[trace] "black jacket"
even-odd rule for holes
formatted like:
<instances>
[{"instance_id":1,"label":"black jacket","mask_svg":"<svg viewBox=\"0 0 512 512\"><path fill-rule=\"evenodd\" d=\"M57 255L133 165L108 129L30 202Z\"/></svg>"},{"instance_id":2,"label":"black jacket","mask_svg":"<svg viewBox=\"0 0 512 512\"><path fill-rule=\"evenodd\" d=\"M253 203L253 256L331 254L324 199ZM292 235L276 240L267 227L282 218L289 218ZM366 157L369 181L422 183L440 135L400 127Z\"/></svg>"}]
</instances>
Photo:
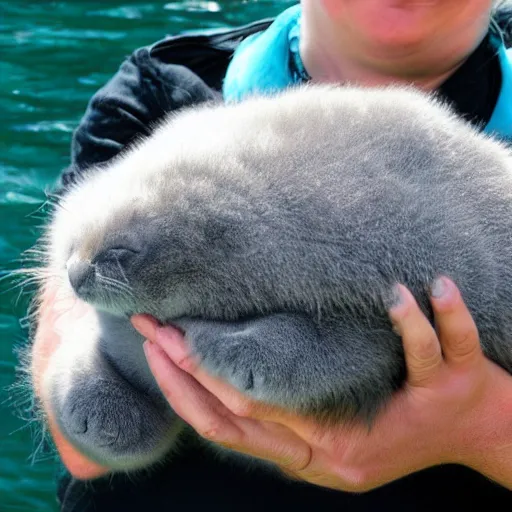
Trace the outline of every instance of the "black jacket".
<instances>
[{"instance_id":1,"label":"black jacket","mask_svg":"<svg viewBox=\"0 0 512 512\"><path fill-rule=\"evenodd\" d=\"M288 510L408 512L501 510L502 504L512 503L510 492L491 483L481 476L465 468L452 466L431 469L408 477L366 494L354 495L287 481L257 470L248 470L220 461L191 442L184 445L181 452L166 464L143 474L127 477L120 475L85 484L65 474L59 481L59 498L64 512L192 511L208 510L227 512L235 511ZM111 81L94 96L73 138L71 166L63 173L62 182L64 187L90 166L108 161L137 137L148 135L155 123L167 113L192 104L219 98L222 81L232 52L244 37L267 27L270 21L266 20L239 29L219 32L209 35L173 37L136 51L123 64ZM458 74L443 85L443 92L452 101L461 113L477 124L484 122L494 106L501 83L499 68L485 41ZM483 79L470 86L467 79L476 68ZM474 101L466 101L470 92Z\"/></svg>"}]
</instances>

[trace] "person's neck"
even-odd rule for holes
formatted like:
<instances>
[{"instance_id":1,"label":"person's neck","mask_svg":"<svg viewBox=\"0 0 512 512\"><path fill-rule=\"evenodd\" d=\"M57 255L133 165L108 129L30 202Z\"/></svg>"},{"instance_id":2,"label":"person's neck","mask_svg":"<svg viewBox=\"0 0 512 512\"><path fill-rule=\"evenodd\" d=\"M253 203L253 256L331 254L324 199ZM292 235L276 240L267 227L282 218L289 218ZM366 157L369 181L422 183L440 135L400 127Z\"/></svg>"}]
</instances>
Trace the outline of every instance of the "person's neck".
<instances>
[{"instance_id":1,"label":"person's neck","mask_svg":"<svg viewBox=\"0 0 512 512\"><path fill-rule=\"evenodd\" d=\"M389 61L384 60L371 62L358 58L358 52L345 43L340 43L335 32L314 24L307 25L307 20L303 19L301 27L300 53L305 69L313 82L330 83L348 83L354 85L373 87L395 84L412 85L428 91L435 90L451 76L465 61L467 57L460 60L451 66L436 70L418 71L413 74L409 71L413 68L407 62L414 62L415 57L412 53L405 58L390 57Z\"/></svg>"},{"instance_id":2,"label":"person's neck","mask_svg":"<svg viewBox=\"0 0 512 512\"><path fill-rule=\"evenodd\" d=\"M414 77L403 75L391 74L356 61L346 58L339 54L333 55L328 48L301 46L300 53L306 70L312 81L322 83L344 83L369 87L384 86L394 84L413 85L427 91L435 90L449 78L464 62L459 63L454 67L443 73L423 76L419 75Z\"/></svg>"}]
</instances>

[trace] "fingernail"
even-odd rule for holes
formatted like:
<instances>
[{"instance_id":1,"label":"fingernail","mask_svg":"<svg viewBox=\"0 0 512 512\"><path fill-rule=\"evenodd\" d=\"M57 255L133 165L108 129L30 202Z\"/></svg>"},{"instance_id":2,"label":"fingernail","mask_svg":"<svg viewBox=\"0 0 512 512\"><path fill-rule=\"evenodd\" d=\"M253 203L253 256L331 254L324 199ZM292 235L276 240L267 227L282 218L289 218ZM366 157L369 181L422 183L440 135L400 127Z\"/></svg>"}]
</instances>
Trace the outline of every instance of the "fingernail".
<instances>
[{"instance_id":1,"label":"fingernail","mask_svg":"<svg viewBox=\"0 0 512 512\"><path fill-rule=\"evenodd\" d=\"M435 279L431 287L431 296L434 298L440 298L444 296L447 290L447 285L446 280L442 277L438 277L440 278Z\"/></svg>"},{"instance_id":2,"label":"fingernail","mask_svg":"<svg viewBox=\"0 0 512 512\"><path fill-rule=\"evenodd\" d=\"M159 325L157 321L152 317L148 315L136 315L131 318L131 322L134 328L144 337L152 340L155 336L156 331Z\"/></svg>"},{"instance_id":3,"label":"fingernail","mask_svg":"<svg viewBox=\"0 0 512 512\"><path fill-rule=\"evenodd\" d=\"M401 305L405 302L404 297L402 293L400 285L395 284L388 295L384 300L385 304L387 310L391 310Z\"/></svg>"},{"instance_id":4,"label":"fingernail","mask_svg":"<svg viewBox=\"0 0 512 512\"><path fill-rule=\"evenodd\" d=\"M180 330L169 326L157 328L155 339L153 341L166 352L169 357L175 362L178 362L188 357L190 350L185 341L183 335Z\"/></svg>"},{"instance_id":5,"label":"fingernail","mask_svg":"<svg viewBox=\"0 0 512 512\"><path fill-rule=\"evenodd\" d=\"M162 346L171 343L175 343L180 341L183 336L181 331L171 326L165 325L167 326L157 326L155 333L155 339L151 340Z\"/></svg>"}]
</instances>

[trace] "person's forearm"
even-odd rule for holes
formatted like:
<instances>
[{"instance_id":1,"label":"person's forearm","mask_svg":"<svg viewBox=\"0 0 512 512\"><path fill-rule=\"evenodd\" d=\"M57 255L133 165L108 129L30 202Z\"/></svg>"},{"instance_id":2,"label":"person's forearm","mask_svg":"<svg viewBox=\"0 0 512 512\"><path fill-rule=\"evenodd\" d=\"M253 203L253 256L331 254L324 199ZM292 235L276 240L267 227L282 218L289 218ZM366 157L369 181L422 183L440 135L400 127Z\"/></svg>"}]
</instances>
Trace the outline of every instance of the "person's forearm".
<instances>
[{"instance_id":1,"label":"person's forearm","mask_svg":"<svg viewBox=\"0 0 512 512\"><path fill-rule=\"evenodd\" d=\"M487 393L488 398L484 401L480 411L476 411L473 442L467 465L501 485L512 490L512 377L503 371L498 373Z\"/></svg>"}]
</instances>

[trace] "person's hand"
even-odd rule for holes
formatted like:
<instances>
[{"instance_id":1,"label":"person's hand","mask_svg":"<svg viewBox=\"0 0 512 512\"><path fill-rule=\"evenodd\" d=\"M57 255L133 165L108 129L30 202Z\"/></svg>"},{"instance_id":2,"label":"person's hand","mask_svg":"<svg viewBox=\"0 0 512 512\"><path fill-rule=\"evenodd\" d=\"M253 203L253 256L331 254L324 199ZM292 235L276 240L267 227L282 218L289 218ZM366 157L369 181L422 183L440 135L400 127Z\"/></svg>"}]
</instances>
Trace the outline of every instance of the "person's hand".
<instances>
[{"instance_id":1,"label":"person's hand","mask_svg":"<svg viewBox=\"0 0 512 512\"><path fill-rule=\"evenodd\" d=\"M42 292L38 314L38 326L32 349L31 360L31 371L34 393L40 402L50 433L61 458L64 464L73 476L80 479L91 479L96 478L108 472L108 468L103 467L89 460L72 445L66 439L60 431L42 392L42 382L51 357L61 343L59 332L66 322L74 323L79 320L91 310L91 306L77 299L69 297L58 297L58 284L49 280Z\"/></svg>"},{"instance_id":2,"label":"person's hand","mask_svg":"<svg viewBox=\"0 0 512 512\"><path fill-rule=\"evenodd\" d=\"M132 323L148 340L145 344L146 357L157 382L173 409L203 437L226 447L273 462L291 477L340 490L361 491L371 489L421 469L442 463L459 463L469 466L512 488L512 377L485 357L481 350L476 327L454 283L443 277L433 287L432 303L435 314L437 333L422 313L409 291L401 285L396 288L401 299L390 311L391 320L402 335L408 375L406 384L378 415L370 430L365 425L357 424L326 427L276 407L252 401L225 383L210 376L200 368L189 354L186 343L180 332L170 327L162 327L153 319L144 315L133 316Z\"/></svg>"}]
</instances>

